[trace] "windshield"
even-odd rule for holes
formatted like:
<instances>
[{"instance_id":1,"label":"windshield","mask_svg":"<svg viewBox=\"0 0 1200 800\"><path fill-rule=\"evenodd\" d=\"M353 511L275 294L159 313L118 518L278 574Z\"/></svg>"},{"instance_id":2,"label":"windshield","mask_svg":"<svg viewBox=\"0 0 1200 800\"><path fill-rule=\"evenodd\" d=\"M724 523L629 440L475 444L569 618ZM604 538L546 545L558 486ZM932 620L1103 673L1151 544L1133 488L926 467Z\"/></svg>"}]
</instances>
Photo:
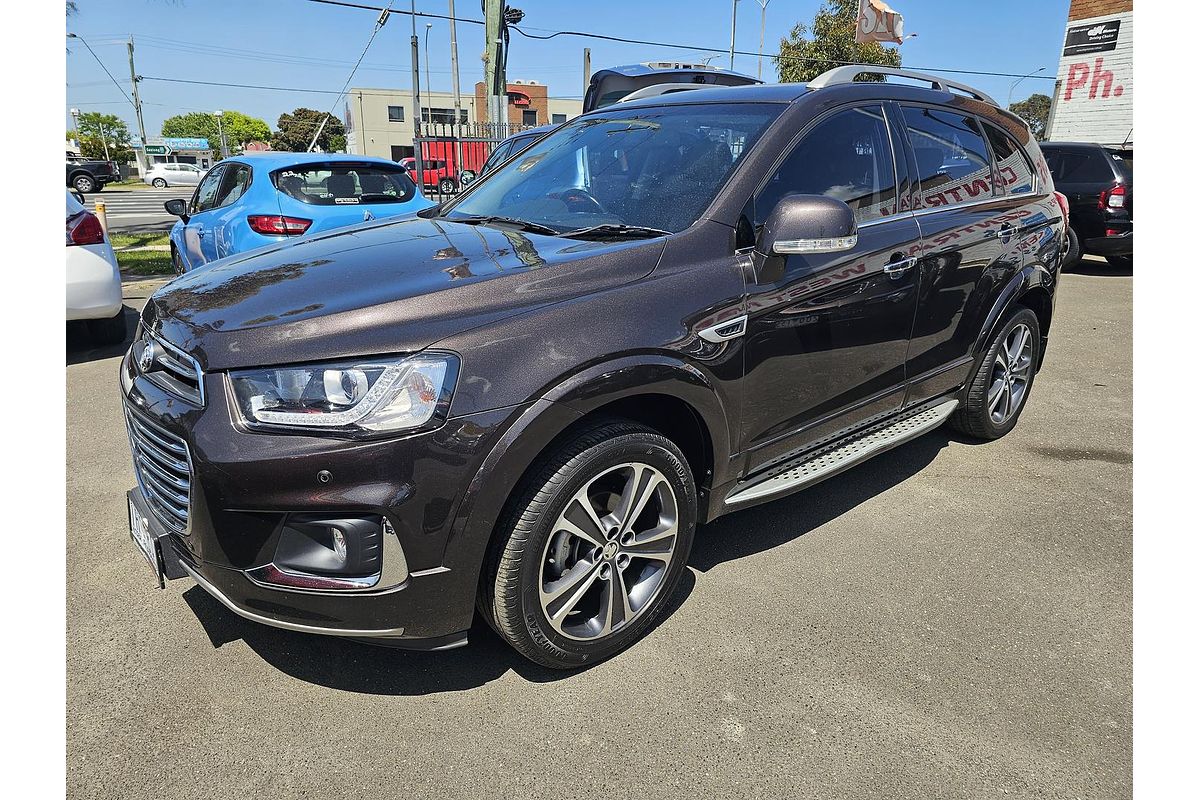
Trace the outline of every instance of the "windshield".
<instances>
[{"instance_id":1,"label":"windshield","mask_svg":"<svg viewBox=\"0 0 1200 800\"><path fill-rule=\"evenodd\" d=\"M723 105L684 105L613 111L577 119L545 137L489 175L488 179L446 210L448 219L497 216L528 222L566 232L599 225L627 225L679 232L696 221L725 183L734 166L785 106L772 104L731 104Z\"/></svg>"},{"instance_id":2,"label":"windshield","mask_svg":"<svg viewBox=\"0 0 1200 800\"><path fill-rule=\"evenodd\" d=\"M271 172L271 181L279 191L301 202L312 205L347 205L404 202L412 199L416 193L415 185L402 167L378 164L328 163L300 165Z\"/></svg>"}]
</instances>

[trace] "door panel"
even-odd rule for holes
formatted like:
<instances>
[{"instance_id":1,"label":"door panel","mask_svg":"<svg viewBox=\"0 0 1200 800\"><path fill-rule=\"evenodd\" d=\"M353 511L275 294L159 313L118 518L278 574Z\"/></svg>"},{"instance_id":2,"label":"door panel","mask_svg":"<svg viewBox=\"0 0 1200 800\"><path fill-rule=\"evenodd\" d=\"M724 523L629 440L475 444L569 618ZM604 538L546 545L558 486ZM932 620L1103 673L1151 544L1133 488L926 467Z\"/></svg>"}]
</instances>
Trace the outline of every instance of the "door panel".
<instances>
[{"instance_id":1,"label":"door panel","mask_svg":"<svg viewBox=\"0 0 1200 800\"><path fill-rule=\"evenodd\" d=\"M743 427L749 472L787 453L901 407L904 396L905 360L916 301L916 280L914 268L892 276L883 272L886 265L908 258L918 245L920 234L916 222L908 215L860 229L858 246L848 253L810 256L772 256L783 263L780 280L751 287L748 305L749 315Z\"/></svg>"},{"instance_id":2,"label":"door panel","mask_svg":"<svg viewBox=\"0 0 1200 800\"><path fill-rule=\"evenodd\" d=\"M192 269L209 261L206 239L212 238L210 229L212 212L226 167L222 165L214 168L207 173L194 194L189 209L190 218L184 229L183 234L188 262Z\"/></svg>"},{"instance_id":3,"label":"door panel","mask_svg":"<svg viewBox=\"0 0 1200 800\"><path fill-rule=\"evenodd\" d=\"M884 270L917 254L921 231L911 214L898 208L897 185L907 185L907 168L902 158L897 171L894 135L880 103L836 109L811 126L762 187L755 200L755 224L761 226L780 198L789 193L822 194L847 202L860 225L856 248L836 254L758 256L757 280L749 290L743 437L749 471L836 433L900 408L904 397L905 360L916 301L916 271L911 267L889 273Z\"/></svg>"}]
</instances>

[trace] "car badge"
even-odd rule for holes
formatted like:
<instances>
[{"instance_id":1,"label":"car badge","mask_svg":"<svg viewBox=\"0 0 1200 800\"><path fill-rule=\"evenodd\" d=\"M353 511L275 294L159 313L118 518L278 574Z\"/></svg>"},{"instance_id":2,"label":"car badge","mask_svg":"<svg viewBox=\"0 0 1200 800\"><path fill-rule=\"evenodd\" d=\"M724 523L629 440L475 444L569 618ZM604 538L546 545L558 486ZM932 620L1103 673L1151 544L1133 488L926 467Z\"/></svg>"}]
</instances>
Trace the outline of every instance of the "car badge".
<instances>
[{"instance_id":1,"label":"car badge","mask_svg":"<svg viewBox=\"0 0 1200 800\"><path fill-rule=\"evenodd\" d=\"M146 372L153 366L155 359L154 343L148 342L142 350L138 359L138 364L139 368L142 372Z\"/></svg>"}]
</instances>

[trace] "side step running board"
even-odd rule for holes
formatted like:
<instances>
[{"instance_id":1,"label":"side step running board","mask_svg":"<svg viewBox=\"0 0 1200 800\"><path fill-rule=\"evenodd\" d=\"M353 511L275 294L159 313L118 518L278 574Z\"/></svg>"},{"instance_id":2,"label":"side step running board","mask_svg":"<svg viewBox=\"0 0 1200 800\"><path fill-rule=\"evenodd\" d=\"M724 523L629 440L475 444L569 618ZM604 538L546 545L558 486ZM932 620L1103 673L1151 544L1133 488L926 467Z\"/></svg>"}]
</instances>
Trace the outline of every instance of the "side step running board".
<instances>
[{"instance_id":1,"label":"side step running board","mask_svg":"<svg viewBox=\"0 0 1200 800\"><path fill-rule=\"evenodd\" d=\"M941 425L958 406L958 399L949 399L931 407L880 424L793 460L778 465L762 476L735 487L725 499L725 505L730 506L796 490L811 485L905 442L918 437Z\"/></svg>"}]
</instances>

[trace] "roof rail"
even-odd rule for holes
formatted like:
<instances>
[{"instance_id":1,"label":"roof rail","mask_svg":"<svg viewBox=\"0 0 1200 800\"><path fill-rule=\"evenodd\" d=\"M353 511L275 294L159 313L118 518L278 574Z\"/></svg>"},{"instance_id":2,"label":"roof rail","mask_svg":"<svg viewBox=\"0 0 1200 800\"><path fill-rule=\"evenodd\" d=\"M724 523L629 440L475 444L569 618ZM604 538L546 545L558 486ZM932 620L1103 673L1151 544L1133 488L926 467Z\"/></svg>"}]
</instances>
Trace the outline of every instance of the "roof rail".
<instances>
[{"instance_id":1,"label":"roof rail","mask_svg":"<svg viewBox=\"0 0 1200 800\"><path fill-rule=\"evenodd\" d=\"M807 84L810 89L818 89L833 85L852 83L857 76L864 73L870 73L897 76L930 83L933 89L943 91L953 88L972 96L977 99L995 106L1000 106L994 99L980 90L962 83L923 73L887 66L862 64L835 67L821 74Z\"/></svg>"},{"instance_id":2,"label":"roof rail","mask_svg":"<svg viewBox=\"0 0 1200 800\"><path fill-rule=\"evenodd\" d=\"M668 94L681 91L717 87L721 84L672 83L664 83L643 87L621 98L617 103L622 103L640 99Z\"/></svg>"}]
</instances>

